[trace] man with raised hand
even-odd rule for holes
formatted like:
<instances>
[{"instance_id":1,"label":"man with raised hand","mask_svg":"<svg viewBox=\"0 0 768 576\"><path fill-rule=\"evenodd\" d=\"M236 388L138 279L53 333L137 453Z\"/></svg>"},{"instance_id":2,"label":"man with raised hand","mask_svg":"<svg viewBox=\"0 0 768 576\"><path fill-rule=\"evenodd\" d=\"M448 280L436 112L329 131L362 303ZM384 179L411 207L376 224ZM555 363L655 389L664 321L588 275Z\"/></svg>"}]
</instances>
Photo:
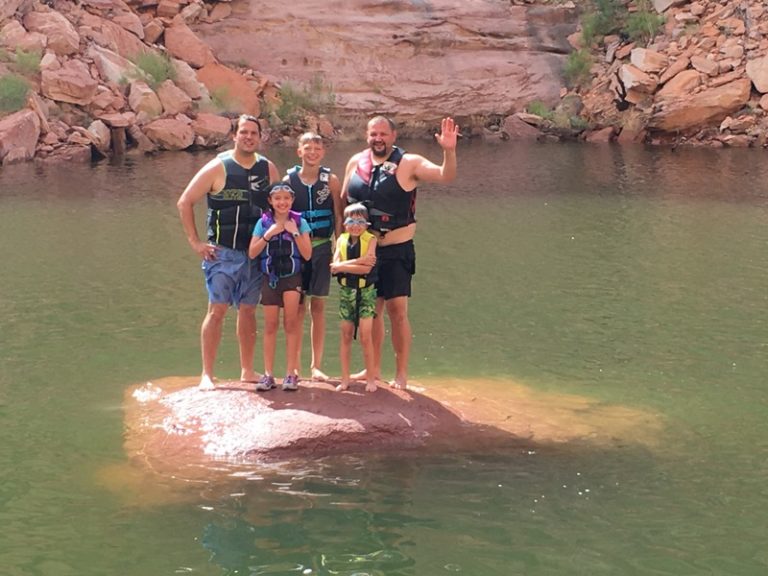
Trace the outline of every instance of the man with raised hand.
<instances>
[{"instance_id":1,"label":"man with raised hand","mask_svg":"<svg viewBox=\"0 0 768 576\"><path fill-rule=\"evenodd\" d=\"M377 237L376 263L378 267L376 318L373 331L375 377L381 379L381 355L385 331L382 313L385 309L390 320L396 364L395 379L389 384L398 389L407 389L408 367L412 335L408 314L408 299L411 294L411 280L415 270L415 252L413 239L416 231L415 213L417 186L423 182L446 183L453 181L457 171L456 148L459 129L452 118L444 118L441 123L441 131L434 136L444 152L442 164L438 165L420 155L407 153L395 145L397 133L395 123L385 116L377 116L368 121L366 133L368 148L352 156L347 164L341 197L347 202L363 202L368 208L372 231ZM355 377L364 377L362 372Z\"/></svg>"}]
</instances>

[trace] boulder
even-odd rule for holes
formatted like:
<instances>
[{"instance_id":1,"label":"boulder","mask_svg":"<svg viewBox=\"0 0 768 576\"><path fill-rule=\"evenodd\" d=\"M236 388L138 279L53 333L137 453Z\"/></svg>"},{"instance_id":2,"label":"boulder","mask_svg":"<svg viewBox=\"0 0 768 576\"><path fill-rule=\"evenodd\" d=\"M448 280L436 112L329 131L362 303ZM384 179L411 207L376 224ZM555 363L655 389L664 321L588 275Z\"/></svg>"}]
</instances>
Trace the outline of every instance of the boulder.
<instances>
[{"instance_id":1,"label":"boulder","mask_svg":"<svg viewBox=\"0 0 768 576\"><path fill-rule=\"evenodd\" d=\"M647 73L658 73L664 70L668 64L668 57L661 53L645 48L634 48L631 53L630 60L631 64L640 70Z\"/></svg>"},{"instance_id":2,"label":"boulder","mask_svg":"<svg viewBox=\"0 0 768 576\"><path fill-rule=\"evenodd\" d=\"M191 110L193 101L189 95L178 87L170 80L166 80L157 88L157 95L161 103L165 114L170 115L174 115L182 113L186 113Z\"/></svg>"},{"instance_id":3,"label":"boulder","mask_svg":"<svg viewBox=\"0 0 768 576\"><path fill-rule=\"evenodd\" d=\"M107 156L109 154L111 145L111 130L102 120L96 120L89 125L88 130L93 137L93 145L103 156Z\"/></svg>"},{"instance_id":4,"label":"boulder","mask_svg":"<svg viewBox=\"0 0 768 576\"><path fill-rule=\"evenodd\" d=\"M656 112L652 116L649 122L649 127L655 129L668 132L682 131L700 127L713 122L720 121L728 115L742 108L749 100L751 88L751 82L747 79L740 79L719 87L707 89L693 96L664 101Z\"/></svg>"},{"instance_id":5,"label":"boulder","mask_svg":"<svg viewBox=\"0 0 768 576\"><path fill-rule=\"evenodd\" d=\"M679 73L662 87L656 94L656 99L661 100L673 98L682 98L690 95L701 83L701 74L697 71L692 69L684 70Z\"/></svg>"},{"instance_id":6,"label":"boulder","mask_svg":"<svg viewBox=\"0 0 768 576\"><path fill-rule=\"evenodd\" d=\"M635 91L647 94L651 94L655 91L658 84L657 80L631 64L624 64L620 70L620 75L623 83L626 89Z\"/></svg>"},{"instance_id":7,"label":"boulder","mask_svg":"<svg viewBox=\"0 0 768 576\"><path fill-rule=\"evenodd\" d=\"M615 129L612 127L607 127L597 130L591 131L587 134L585 140L590 143L600 143L602 144L611 142L614 138L615 134Z\"/></svg>"},{"instance_id":8,"label":"boulder","mask_svg":"<svg viewBox=\"0 0 768 576\"><path fill-rule=\"evenodd\" d=\"M131 83L129 90L128 102L131 109L138 114L142 113L151 118L159 116L163 113L163 107L161 102L156 93L143 81L136 81Z\"/></svg>"},{"instance_id":9,"label":"boulder","mask_svg":"<svg viewBox=\"0 0 768 576\"><path fill-rule=\"evenodd\" d=\"M153 19L144 26L144 41L148 44L155 44L160 38L163 34L165 27L158 18Z\"/></svg>"},{"instance_id":10,"label":"boulder","mask_svg":"<svg viewBox=\"0 0 768 576\"><path fill-rule=\"evenodd\" d=\"M91 76L87 65L78 60L68 60L59 70L42 70L41 75L41 93L52 100L87 106L95 95L98 87L98 82Z\"/></svg>"},{"instance_id":11,"label":"boulder","mask_svg":"<svg viewBox=\"0 0 768 576\"><path fill-rule=\"evenodd\" d=\"M709 76L714 76L718 75L720 71L718 62L714 59L701 55L696 55L691 57L691 65L697 70Z\"/></svg>"},{"instance_id":12,"label":"boulder","mask_svg":"<svg viewBox=\"0 0 768 576\"><path fill-rule=\"evenodd\" d=\"M747 75L754 85L756 90L762 94L768 93L768 53L766 55L747 61L746 66L746 73Z\"/></svg>"},{"instance_id":13,"label":"boulder","mask_svg":"<svg viewBox=\"0 0 768 576\"><path fill-rule=\"evenodd\" d=\"M226 103L229 112L244 113L260 116L260 107L258 96L249 83L241 74L221 64L211 63L197 71L197 79L204 84L210 94L219 94Z\"/></svg>"},{"instance_id":14,"label":"boulder","mask_svg":"<svg viewBox=\"0 0 768 576\"><path fill-rule=\"evenodd\" d=\"M0 29L0 45L8 49L13 50L20 49L29 52L43 52L47 43L47 38L44 34L37 32L29 32L16 20L11 20Z\"/></svg>"},{"instance_id":15,"label":"boulder","mask_svg":"<svg viewBox=\"0 0 768 576\"><path fill-rule=\"evenodd\" d=\"M541 135L541 131L523 120L523 119L516 114L504 118L501 130L504 137L514 140L537 140Z\"/></svg>"},{"instance_id":16,"label":"boulder","mask_svg":"<svg viewBox=\"0 0 768 576\"><path fill-rule=\"evenodd\" d=\"M9 18L15 14L17 10L25 0L3 0L3 2L0 2L0 22L1 22Z\"/></svg>"},{"instance_id":17,"label":"boulder","mask_svg":"<svg viewBox=\"0 0 768 576\"><path fill-rule=\"evenodd\" d=\"M109 49L93 44L86 50L86 56L92 60L97 68L102 79L106 81L117 83L123 82L129 79L133 79L141 77L141 73L138 67L132 62Z\"/></svg>"},{"instance_id":18,"label":"boulder","mask_svg":"<svg viewBox=\"0 0 768 576\"><path fill-rule=\"evenodd\" d=\"M111 21L143 40L145 36L144 28L138 16L134 13L129 11L118 14L111 18Z\"/></svg>"},{"instance_id":19,"label":"boulder","mask_svg":"<svg viewBox=\"0 0 768 576\"><path fill-rule=\"evenodd\" d=\"M662 85L668 82L672 78L684 70L686 70L690 64L690 57L682 56L675 61L663 72L659 78L659 84Z\"/></svg>"},{"instance_id":20,"label":"boulder","mask_svg":"<svg viewBox=\"0 0 768 576\"><path fill-rule=\"evenodd\" d=\"M172 25L165 30L165 45L170 54L175 57L186 62L195 68L201 68L211 63L215 62L215 58L210 48L202 41L201 41L182 19L175 18Z\"/></svg>"},{"instance_id":21,"label":"boulder","mask_svg":"<svg viewBox=\"0 0 768 576\"><path fill-rule=\"evenodd\" d=\"M172 59L172 63L176 73L175 84L194 100L197 100L208 97L208 91L204 85L198 80L195 70L188 64L182 60L176 59Z\"/></svg>"},{"instance_id":22,"label":"boulder","mask_svg":"<svg viewBox=\"0 0 768 576\"><path fill-rule=\"evenodd\" d=\"M192 124L193 131L200 139L200 145L207 147L217 147L229 140L232 129L232 124L229 119L215 114L205 113L200 113Z\"/></svg>"},{"instance_id":23,"label":"boulder","mask_svg":"<svg viewBox=\"0 0 768 576\"><path fill-rule=\"evenodd\" d=\"M144 127L144 133L156 144L162 149L169 150L182 150L188 148L194 143L195 136L192 126L186 122L180 120L169 118L153 121Z\"/></svg>"},{"instance_id":24,"label":"boulder","mask_svg":"<svg viewBox=\"0 0 768 576\"><path fill-rule=\"evenodd\" d=\"M0 119L0 160L3 164L32 159L34 155L36 145L41 133L41 124L38 115L32 110L25 109L14 113Z\"/></svg>"},{"instance_id":25,"label":"boulder","mask_svg":"<svg viewBox=\"0 0 768 576\"><path fill-rule=\"evenodd\" d=\"M673 6L677 6L684 3L689 0L653 0L653 5L658 13L663 13L669 8Z\"/></svg>"},{"instance_id":26,"label":"boulder","mask_svg":"<svg viewBox=\"0 0 768 576\"><path fill-rule=\"evenodd\" d=\"M61 13L54 11L48 12L30 12L26 14L23 20L24 26L28 31L41 33L47 37L47 47L59 55L69 55L74 54L79 51L80 36L73 26Z\"/></svg>"}]
</instances>

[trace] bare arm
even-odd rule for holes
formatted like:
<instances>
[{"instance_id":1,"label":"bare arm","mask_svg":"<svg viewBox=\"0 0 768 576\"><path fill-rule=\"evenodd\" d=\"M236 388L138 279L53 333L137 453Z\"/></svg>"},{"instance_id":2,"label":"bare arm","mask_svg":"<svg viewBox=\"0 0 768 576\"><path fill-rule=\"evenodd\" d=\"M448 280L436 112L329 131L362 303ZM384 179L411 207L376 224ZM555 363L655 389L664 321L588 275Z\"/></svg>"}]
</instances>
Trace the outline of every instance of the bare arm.
<instances>
[{"instance_id":1,"label":"bare arm","mask_svg":"<svg viewBox=\"0 0 768 576\"><path fill-rule=\"evenodd\" d=\"M281 180L280 172L272 161L268 159L269 169L269 174L270 184L273 184Z\"/></svg>"},{"instance_id":2,"label":"bare arm","mask_svg":"<svg viewBox=\"0 0 768 576\"><path fill-rule=\"evenodd\" d=\"M352 175L357 165L359 157L359 153L352 156L348 162L345 170L345 174L343 182L341 189L340 195L342 203L347 204L349 203L348 192L349 183Z\"/></svg>"},{"instance_id":3,"label":"bare arm","mask_svg":"<svg viewBox=\"0 0 768 576\"><path fill-rule=\"evenodd\" d=\"M204 166L191 180L177 201L177 206L182 225L188 242L192 248L201 258L206 259L215 257L209 244L200 240L195 224L194 205L212 191L224 183L220 181L224 175L223 166L218 159L213 159Z\"/></svg>"},{"instance_id":4,"label":"bare arm","mask_svg":"<svg viewBox=\"0 0 768 576\"><path fill-rule=\"evenodd\" d=\"M341 194L341 183L339 179L335 174L331 174L329 181L329 189L330 189L333 202L334 220L335 223L334 230L335 237L338 238L343 231L343 210Z\"/></svg>"},{"instance_id":5,"label":"bare arm","mask_svg":"<svg viewBox=\"0 0 768 576\"><path fill-rule=\"evenodd\" d=\"M443 150L443 161L441 165L437 165L423 157L415 154L406 154L404 158L406 165L406 169L402 175L398 174L405 180L400 183L407 190L413 190L420 182L449 183L455 179L457 171L456 144L459 132L459 128L451 118L444 118L441 123L441 132L434 135Z\"/></svg>"},{"instance_id":6,"label":"bare arm","mask_svg":"<svg viewBox=\"0 0 768 576\"><path fill-rule=\"evenodd\" d=\"M362 275L368 274L373 268L376 259L375 255L377 240L374 238L370 240L367 253L358 258L340 261L340 250L337 250L334 256L334 261L331 266L332 273L348 273Z\"/></svg>"}]
</instances>

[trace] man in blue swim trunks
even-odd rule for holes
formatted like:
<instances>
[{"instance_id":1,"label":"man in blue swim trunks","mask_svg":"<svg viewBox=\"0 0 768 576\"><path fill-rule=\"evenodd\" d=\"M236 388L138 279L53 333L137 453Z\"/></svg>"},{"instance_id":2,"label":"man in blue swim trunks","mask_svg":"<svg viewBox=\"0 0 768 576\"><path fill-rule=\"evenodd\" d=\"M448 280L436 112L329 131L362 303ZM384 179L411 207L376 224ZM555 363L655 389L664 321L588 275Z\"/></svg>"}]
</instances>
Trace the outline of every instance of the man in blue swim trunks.
<instances>
[{"instance_id":1,"label":"man in blue swim trunks","mask_svg":"<svg viewBox=\"0 0 768 576\"><path fill-rule=\"evenodd\" d=\"M209 390L214 388L213 371L225 316L230 304L237 308L237 334L239 346L242 381L253 382L259 379L253 368L256 339L256 320L255 311L260 299L262 276L257 260L249 260L247 252L254 225L268 205L267 201L270 184L280 180L280 173L272 162L256 152L261 143L261 128L257 118L249 115L239 117L234 138L234 148L219 155L204 166L191 180L177 202L180 218L189 244L202 261L209 301L208 309L201 326L202 373L199 388ZM195 225L194 205L206 197L208 209L206 241L201 241Z\"/></svg>"}]
</instances>

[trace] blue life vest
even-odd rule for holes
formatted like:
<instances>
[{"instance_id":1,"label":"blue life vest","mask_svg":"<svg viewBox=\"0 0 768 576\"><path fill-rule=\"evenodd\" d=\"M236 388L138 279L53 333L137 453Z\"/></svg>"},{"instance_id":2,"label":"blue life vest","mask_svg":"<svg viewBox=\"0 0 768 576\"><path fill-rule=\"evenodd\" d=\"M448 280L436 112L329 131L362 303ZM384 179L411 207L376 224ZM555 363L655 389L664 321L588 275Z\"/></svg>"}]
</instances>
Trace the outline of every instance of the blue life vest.
<instances>
[{"instance_id":1,"label":"blue life vest","mask_svg":"<svg viewBox=\"0 0 768 576\"><path fill-rule=\"evenodd\" d=\"M320 167L317 181L309 185L304 184L299 175L302 166L295 166L288 171L288 182L295 193L292 209L299 212L309 225L311 230L312 239L330 238L334 231L334 201L329 185L331 170L326 167Z\"/></svg>"}]
</instances>

